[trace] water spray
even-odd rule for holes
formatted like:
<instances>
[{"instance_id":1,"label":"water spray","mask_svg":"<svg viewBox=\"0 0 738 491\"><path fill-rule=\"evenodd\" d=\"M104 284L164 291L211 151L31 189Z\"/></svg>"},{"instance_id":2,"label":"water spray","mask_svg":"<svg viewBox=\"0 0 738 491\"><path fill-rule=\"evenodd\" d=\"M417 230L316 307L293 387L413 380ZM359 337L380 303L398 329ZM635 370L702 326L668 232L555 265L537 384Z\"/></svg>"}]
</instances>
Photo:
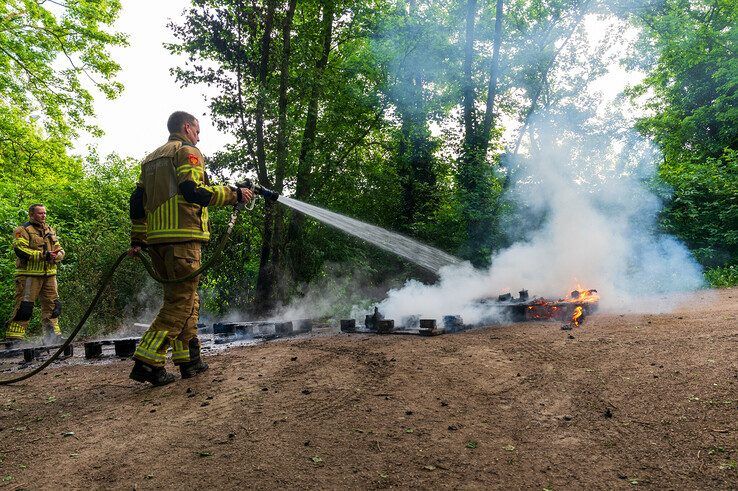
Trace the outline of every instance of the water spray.
<instances>
[{"instance_id":1,"label":"water spray","mask_svg":"<svg viewBox=\"0 0 738 491\"><path fill-rule=\"evenodd\" d=\"M255 194L250 202L245 205L245 209L253 209L257 193L268 200L281 203L301 213L311 217L370 243L378 247L412 262L433 273L439 275L441 269L448 266L459 266L463 261L442 251L399 234L387 230L295 199L282 196L250 179L246 179L235 186L251 189Z\"/></svg>"},{"instance_id":2,"label":"water spray","mask_svg":"<svg viewBox=\"0 0 738 491\"><path fill-rule=\"evenodd\" d=\"M256 194L273 202L280 202L296 210L373 244L379 247L411 261L437 274L445 266L461 264L460 260L446 253L398 234L386 230L300 201L284 197L250 179L246 179L236 185L253 191L254 195L248 204L239 203L234 208L226 231L218 243L212 256L196 270L181 278L164 278L157 274L149 260L141 253L137 254L148 273L153 279L162 284L180 283L202 274L218 261L233 230L241 209L254 209ZM12 378L0 380L0 386L7 385L25 380L40 372L65 352L85 324L120 264L129 255L127 251L121 253L111 268L106 272L94 298L77 325L69 335L67 339L50 358L38 367L27 373Z\"/></svg>"}]
</instances>

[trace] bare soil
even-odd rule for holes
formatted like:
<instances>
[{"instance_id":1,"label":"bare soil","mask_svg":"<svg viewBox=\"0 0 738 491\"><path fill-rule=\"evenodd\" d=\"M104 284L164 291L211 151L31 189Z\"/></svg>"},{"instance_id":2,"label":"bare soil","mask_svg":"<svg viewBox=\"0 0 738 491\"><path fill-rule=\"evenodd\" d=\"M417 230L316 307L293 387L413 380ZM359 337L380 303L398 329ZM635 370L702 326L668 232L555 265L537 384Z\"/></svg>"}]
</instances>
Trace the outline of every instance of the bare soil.
<instances>
[{"instance_id":1,"label":"bare soil","mask_svg":"<svg viewBox=\"0 0 738 491\"><path fill-rule=\"evenodd\" d=\"M738 479L738 289L698 293L675 312L662 315L596 314L573 332L573 340L553 322L530 322L427 338L413 336L321 335L232 349L207 358L212 370L195 379L182 380L163 388L152 388L128 380L131 361L56 366L18 386L0 388L0 485L10 489L340 488L613 489L640 487L659 489L737 489Z\"/></svg>"}]
</instances>

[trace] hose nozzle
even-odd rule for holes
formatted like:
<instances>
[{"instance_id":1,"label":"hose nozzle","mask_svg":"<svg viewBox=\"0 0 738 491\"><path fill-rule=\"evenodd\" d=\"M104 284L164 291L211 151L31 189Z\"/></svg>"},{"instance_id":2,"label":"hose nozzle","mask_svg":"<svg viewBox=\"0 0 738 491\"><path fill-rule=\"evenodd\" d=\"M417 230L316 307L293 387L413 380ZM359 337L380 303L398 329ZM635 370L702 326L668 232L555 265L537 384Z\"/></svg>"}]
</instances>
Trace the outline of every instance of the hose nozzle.
<instances>
[{"instance_id":1,"label":"hose nozzle","mask_svg":"<svg viewBox=\"0 0 738 491\"><path fill-rule=\"evenodd\" d=\"M243 182L237 183L237 186L250 189L256 194L260 195L266 199L273 201L277 201L279 197L279 194L273 191L262 186L256 182L246 178Z\"/></svg>"}]
</instances>

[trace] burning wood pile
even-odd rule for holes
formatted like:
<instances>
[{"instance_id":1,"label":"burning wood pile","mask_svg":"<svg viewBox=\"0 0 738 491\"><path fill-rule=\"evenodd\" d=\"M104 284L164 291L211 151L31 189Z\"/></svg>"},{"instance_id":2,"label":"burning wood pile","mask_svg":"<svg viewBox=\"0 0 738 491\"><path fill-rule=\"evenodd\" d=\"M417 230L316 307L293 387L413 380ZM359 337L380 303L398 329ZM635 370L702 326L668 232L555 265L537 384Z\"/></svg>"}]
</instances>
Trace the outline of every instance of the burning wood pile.
<instances>
[{"instance_id":1,"label":"burning wood pile","mask_svg":"<svg viewBox=\"0 0 738 491\"><path fill-rule=\"evenodd\" d=\"M572 290L569 295L556 301L550 301L542 298L531 301L527 307L526 313L528 318L535 320L539 319L544 320L559 320L565 323L563 328L571 328L580 326L587 316L596 310L600 298L597 290L592 289L588 290L582 289Z\"/></svg>"},{"instance_id":2,"label":"burning wood pile","mask_svg":"<svg viewBox=\"0 0 738 491\"><path fill-rule=\"evenodd\" d=\"M517 300L509 293L498 296L497 302L512 321L517 322L531 320L557 320L563 322L562 329L568 330L580 326L587 316L596 310L600 298L596 289L583 289L579 287L571 292L566 296L557 300L552 300L540 297L529 298L527 290L520 291Z\"/></svg>"}]
</instances>

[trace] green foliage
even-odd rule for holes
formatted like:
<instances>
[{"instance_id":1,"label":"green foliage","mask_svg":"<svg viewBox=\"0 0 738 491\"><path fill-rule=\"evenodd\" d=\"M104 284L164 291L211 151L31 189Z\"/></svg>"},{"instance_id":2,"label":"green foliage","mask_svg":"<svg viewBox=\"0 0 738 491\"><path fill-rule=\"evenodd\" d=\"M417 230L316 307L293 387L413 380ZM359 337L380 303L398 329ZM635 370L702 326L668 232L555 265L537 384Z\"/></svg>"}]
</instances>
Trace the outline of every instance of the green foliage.
<instances>
[{"instance_id":1,"label":"green foliage","mask_svg":"<svg viewBox=\"0 0 738 491\"><path fill-rule=\"evenodd\" d=\"M43 115L46 129L56 136L74 135L79 127L87 127L84 119L92 114L92 94L85 86L93 85L107 97L115 97L123 87L112 79L120 67L109 57L107 47L126 43L123 35L106 32L104 26L113 24L121 5L118 0L71 0L50 3L33 0L7 0L0 3L0 91L3 95L2 106L16 107L23 115L38 114Z\"/></svg>"},{"instance_id":2,"label":"green foliage","mask_svg":"<svg viewBox=\"0 0 738 491\"><path fill-rule=\"evenodd\" d=\"M72 328L89 304L101 278L119 254L128 247L128 232L130 225L128 214L128 197L138 174L132 162L111 156L107 162L101 162L93 153L85 163L70 159L66 175L77 178L56 183L52 180L32 183L23 199L2 201L0 211L0 249L6 251L0 258L0 269L3 273L3 281L0 285L0 316L6 320L11 313L14 290L13 277L15 258L11 247L12 229L27 220L27 208L31 203L40 202L47 206L49 224L56 229L67 256L60 265L58 274L59 292L64 305L64 313L59 322L65 332ZM145 272L132 261L125 261L84 332L91 334L105 328L116 327L124 320L124 311L136 312L135 302L131 302L145 278ZM14 186L0 180L0 193L14 193ZM33 322L31 333L35 333L39 323Z\"/></svg>"},{"instance_id":3,"label":"green foliage","mask_svg":"<svg viewBox=\"0 0 738 491\"><path fill-rule=\"evenodd\" d=\"M738 47L738 10L733 0L699 1L669 0L655 8L649 3L637 10L636 17L644 30L641 47L652 54L655 64L644 82L632 90L633 97L646 96L646 106L653 114L640 120L638 125L641 131L653 137L664 152L664 160L660 168L660 175L674 190L662 217L662 223L667 230L681 238L692 248L697 259L710 270L705 274L711 283L722 286L735 282L732 267L738 260L738 60L735 54Z\"/></svg>"},{"instance_id":4,"label":"green foliage","mask_svg":"<svg viewBox=\"0 0 738 491\"><path fill-rule=\"evenodd\" d=\"M124 230L128 227L126 194L131 190L131 165L114 156L103 165L93 153L85 162L69 155L70 139L81 129L96 130L85 122L92 113L92 86L107 97L114 97L122 88L113 78L119 68L106 52L109 47L126 43L124 37L104 30L114 22L120 7L118 0L71 0L64 2L40 2L33 0L9 0L0 3L0 162L0 271L0 302L1 334L12 309L14 290L13 282L15 258L11 248L12 230L28 219L27 209L30 204L41 202L47 205L50 224L55 227L68 256L59 268L60 293L65 302L62 325L67 328L69 320L78 318L92 295L91 288L126 242ZM105 300L100 310L99 324L108 323L123 310L122 297L114 290ZM118 289L129 296L137 276L128 273Z\"/></svg>"},{"instance_id":5,"label":"green foliage","mask_svg":"<svg viewBox=\"0 0 738 491\"><path fill-rule=\"evenodd\" d=\"M137 164L130 159L126 160L113 155L103 163L93 153L85 163L85 174L83 179L66 188L63 194L54 194L47 199L49 213L55 216L57 231L68 256L64 263L64 268L60 274L60 293L67 307L63 326L69 328L81 317L102 277L120 253L128 249L130 224L128 213L128 204L130 193L138 176ZM146 272L129 259L123 263L86 329L87 334L112 326L118 326L124 319L123 313L126 308L135 308L136 293L145 279Z\"/></svg>"},{"instance_id":6,"label":"green foliage","mask_svg":"<svg viewBox=\"0 0 738 491\"><path fill-rule=\"evenodd\" d=\"M738 266L734 265L729 265L731 266L719 267L705 270L705 276L709 283L714 287L720 288L723 287L731 287L738 286Z\"/></svg>"},{"instance_id":7,"label":"green foliage","mask_svg":"<svg viewBox=\"0 0 738 491\"><path fill-rule=\"evenodd\" d=\"M705 1L668 0L659 7L639 10L637 15L643 26L645 38L642 47L652 50L656 57L656 64L640 87L636 88L636 94L646 93L647 88L653 91L645 106L655 114L640 121L640 128L655 139L669 157L682 154L701 157L719 157L726 148L738 149L738 58L735 53L738 46L738 10L733 0Z\"/></svg>"},{"instance_id":8,"label":"green foliage","mask_svg":"<svg viewBox=\"0 0 738 491\"><path fill-rule=\"evenodd\" d=\"M664 211L662 222L666 230L681 237L694 252L697 259L706 267L716 267L733 263L738 259L738 151L727 150L721 158L708 157L703 160L695 157L683 160L667 160L660 166L660 174L663 180L672 186L673 194Z\"/></svg>"},{"instance_id":9,"label":"green foliage","mask_svg":"<svg viewBox=\"0 0 738 491\"><path fill-rule=\"evenodd\" d=\"M222 261L214 266L200 281L200 291L203 311L215 315L225 315L232 311L247 311L254 296L254 290L259 268L259 257L262 240L262 231L260 226L263 219L263 205L258 205L252 212L246 211L242 212L230 240L228 247L224 250ZM226 208L211 209L209 217L212 225L212 237L217 241L225 231L231 210ZM214 243L203 248L203 254L209 254Z\"/></svg>"}]
</instances>

